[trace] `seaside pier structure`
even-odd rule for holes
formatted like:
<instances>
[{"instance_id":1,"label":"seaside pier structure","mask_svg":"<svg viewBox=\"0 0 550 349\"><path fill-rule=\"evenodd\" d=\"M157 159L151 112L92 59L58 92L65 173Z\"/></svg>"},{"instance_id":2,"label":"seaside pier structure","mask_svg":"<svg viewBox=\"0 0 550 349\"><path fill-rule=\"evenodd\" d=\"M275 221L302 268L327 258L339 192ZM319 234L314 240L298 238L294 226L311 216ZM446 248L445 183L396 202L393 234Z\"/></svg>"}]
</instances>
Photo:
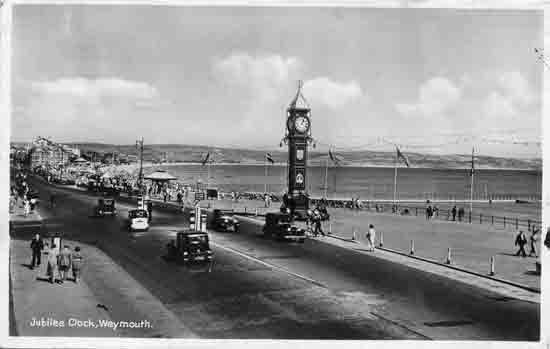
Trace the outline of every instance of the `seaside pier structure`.
<instances>
[{"instance_id":1,"label":"seaside pier structure","mask_svg":"<svg viewBox=\"0 0 550 349\"><path fill-rule=\"evenodd\" d=\"M281 143L281 147L283 142L288 145L288 181L287 190L283 198L283 204L285 208L289 209L291 214L300 219L306 217L310 201L309 193L307 191L307 182L308 147L313 141L311 134L311 109L302 93L302 82L299 80L297 92L287 109L285 135Z\"/></svg>"}]
</instances>

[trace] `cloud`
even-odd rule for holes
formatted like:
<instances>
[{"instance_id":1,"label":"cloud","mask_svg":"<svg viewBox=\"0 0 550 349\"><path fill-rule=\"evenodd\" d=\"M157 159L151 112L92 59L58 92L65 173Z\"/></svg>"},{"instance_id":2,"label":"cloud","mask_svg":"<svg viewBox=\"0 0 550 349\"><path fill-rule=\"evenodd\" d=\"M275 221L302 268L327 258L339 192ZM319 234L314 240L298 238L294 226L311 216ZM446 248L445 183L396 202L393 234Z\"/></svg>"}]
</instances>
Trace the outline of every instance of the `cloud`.
<instances>
[{"instance_id":1,"label":"cloud","mask_svg":"<svg viewBox=\"0 0 550 349\"><path fill-rule=\"evenodd\" d=\"M336 109L354 101L360 98L364 97L363 92L360 86L356 81L352 81L345 83L336 82L326 77L321 77L305 81L303 89L304 93L310 101L325 105L332 109Z\"/></svg>"},{"instance_id":2,"label":"cloud","mask_svg":"<svg viewBox=\"0 0 550 349\"><path fill-rule=\"evenodd\" d=\"M43 94L58 95L65 95L80 98L84 98L95 99L105 97L134 98L137 99L152 99L158 97L158 92L156 88L144 82L130 81L117 78L106 78L90 79L79 77L71 77L67 78L61 78L53 81L39 82L32 82L31 87L36 91Z\"/></svg>"},{"instance_id":3,"label":"cloud","mask_svg":"<svg viewBox=\"0 0 550 349\"><path fill-rule=\"evenodd\" d=\"M482 111L486 118L495 119L493 118L502 119L508 119L513 117L517 115L517 110L512 101L501 94L497 92L492 92L487 98L484 103L482 107Z\"/></svg>"},{"instance_id":4,"label":"cloud","mask_svg":"<svg viewBox=\"0 0 550 349\"><path fill-rule=\"evenodd\" d=\"M299 60L294 57L283 57L279 55L274 55L252 56L246 53L235 53L223 59L216 59L213 64L213 70L216 77L227 84L241 88L245 87L248 92L267 99L274 99L280 92L280 88L288 84L292 77L299 67Z\"/></svg>"},{"instance_id":5,"label":"cloud","mask_svg":"<svg viewBox=\"0 0 550 349\"><path fill-rule=\"evenodd\" d=\"M498 87L502 92L505 97L510 99L513 103L518 104L522 106L526 106L532 103L535 99L535 95L530 89L528 81L524 78L522 74L518 72L505 72L499 77L498 82Z\"/></svg>"},{"instance_id":6,"label":"cloud","mask_svg":"<svg viewBox=\"0 0 550 349\"><path fill-rule=\"evenodd\" d=\"M448 111L451 107L455 106L460 99L461 95L461 89L448 79L441 77L434 77L421 85L419 89L419 96L417 101L409 104L405 103L400 103L396 105L396 108L401 114L406 115L421 116L428 117L437 116Z\"/></svg>"}]
</instances>

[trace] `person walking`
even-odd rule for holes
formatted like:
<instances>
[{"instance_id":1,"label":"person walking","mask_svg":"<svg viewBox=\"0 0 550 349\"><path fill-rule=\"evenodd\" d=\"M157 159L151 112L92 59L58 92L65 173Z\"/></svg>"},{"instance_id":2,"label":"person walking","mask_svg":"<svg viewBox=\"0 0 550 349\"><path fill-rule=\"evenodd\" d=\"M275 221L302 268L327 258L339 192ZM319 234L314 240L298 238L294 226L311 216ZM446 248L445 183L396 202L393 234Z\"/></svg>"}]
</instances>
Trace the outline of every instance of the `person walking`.
<instances>
[{"instance_id":1,"label":"person walking","mask_svg":"<svg viewBox=\"0 0 550 349\"><path fill-rule=\"evenodd\" d=\"M46 273L48 278L49 278L50 283L54 284L55 278L56 273L57 275L58 267L57 269L58 263L58 257L57 246L53 243L50 248L48 252L47 263L47 269Z\"/></svg>"},{"instance_id":2,"label":"person walking","mask_svg":"<svg viewBox=\"0 0 550 349\"><path fill-rule=\"evenodd\" d=\"M460 209L459 207L458 214L458 218L459 222L461 222L463 217L464 217L465 212L463 207L461 207Z\"/></svg>"},{"instance_id":3,"label":"person walking","mask_svg":"<svg viewBox=\"0 0 550 349\"><path fill-rule=\"evenodd\" d=\"M456 205L454 205L452 209L452 221L456 221L457 209Z\"/></svg>"},{"instance_id":4,"label":"person walking","mask_svg":"<svg viewBox=\"0 0 550 349\"><path fill-rule=\"evenodd\" d=\"M376 232L372 223L371 225L370 223L369 228L366 234L367 246L367 250L370 251L374 252L375 250L375 242Z\"/></svg>"},{"instance_id":5,"label":"person walking","mask_svg":"<svg viewBox=\"0 0 550 349\"><path fill-rule=\"evenodd\" d=\"M519 248L516 254L514 255L519 256L521 253L522 257L527 257L527 255L524 248L527 243L527 239L523 231L520 231L516 237L515 244L515 246L519 246Z\"/></svg>"},{"instance_id":6,"label":"person walking","mask_svg":"<svg viewBox=\"0 0 550 349\"><path fill-rule=\"evenodd\" d=\"M60 252L59 257L59 264L60 282L62 283L66 280L72 263L71 262L71 253L68 245L65 245L62 251Z\"/></svg>"},{"instance_id":7,"label":"person walking","mask_svg":"<svg viewBox=\"0 0 550 349\"><path fill-rule=\"evenodd\" d=\"M71 260L72 264L71 266L73 277L73 282L78 283L80 279L81 275L82 266L83 262L83 258L81 254L81 250L79 246L76 246L72 255L71 256Z\"/></svg>"},{"instance_id":8,"label":"person walking","mask_svg":"<svg viewBox=\"0 0 550 349\"><path fill-rule=\"evenodd\" d=\"M31 269L34 269L35 266L40 266L41 262L41 254L44 247L44 245L42 239L41 239L39 234L36 234L34 238L31 241L30 247L31 247L32 254Z\"/></svg>"},{"instance_id":9,"label":"person walking","mask_svg":"<svg viewBox=\"0 0 550 349\"><path fill-rule=\"evenodd\" d=\"M152 218L153 205L151 200L150 199L147 203L148 220L148 222L151 222Z\"/></svg>"},{"instance_id":10,"label":"person walking","mask_svg":"<svg viewBox=\"0 0 550 349\"><path fill-rule=\"evenodd\" d=\"M320 234L323 236L325 236L325 234L323 230L322 229L321 219L320 215L318 211L314 211L314 235L317 236Z\"/></svg>"},{"instance_id":11,"label":"person walking","mask_svg":"<svg viewBox=\"0 0 550 349\"><path fill-rule=\"evenodd\" d=\"M530 239L530 251L528 255L530 258L534 253L534 257L537 258L538 256L536 250L536 246L538 239L538 230L534 227L531 234Z\"/></svg>"},{"instance_id":12,"label":"person walking","mask_svg":"<svg viewBox=\"0 0 550 349\"><path fill-rule=\"evenodd\" d=\"M25 197L24 202L24 216L27 217L29 215L30 211L30 204L29 202Z\"/></svg>"}]
</instances>

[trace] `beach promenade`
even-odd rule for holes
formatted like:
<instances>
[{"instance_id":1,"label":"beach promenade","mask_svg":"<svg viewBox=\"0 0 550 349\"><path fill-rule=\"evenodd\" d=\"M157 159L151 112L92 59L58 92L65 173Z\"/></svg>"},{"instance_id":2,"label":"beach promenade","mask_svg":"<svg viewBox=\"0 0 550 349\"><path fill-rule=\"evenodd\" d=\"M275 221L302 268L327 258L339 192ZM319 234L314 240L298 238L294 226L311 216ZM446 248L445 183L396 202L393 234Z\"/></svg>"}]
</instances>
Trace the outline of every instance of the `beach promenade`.
<instances>
[{"instance_id":1,"label":"beach promenade","mask_svg":"<svg viewBox=\"0 0 550 349\"><path fill-rule=\"evenodd\" d=\"M421 216L402 216L389 213L379 213L365 210L361 211L341 208L327 208L331 218L330 222L323 222L323 228L325 232L331 231L332 235L348 240L352 240L354 230L357 243L366 243L365 234L370 223L374 225L377 232L376 245L379 246L382 235L384 248L409 254L411 249L411 241L414 240L414 255L446 264L449 248L451 248L451 265L470 270L483 275L489 275L491 256L495 261L495 277L509 280L536 289L540 289L540 275L536 275L535 257L522 258L514 255L518 248L513 245L516 233L513 229L505 229L491 225L463 223L433 219L427 220ZM256 200L240 200L236 203L229 200L208 200L200 203L201 207L232 209L239 213L263 215L267 212L277 211L280 203L273 203L271 208L265 208L264 202ZM541 246L540 235L536 250L538 254ZM530 250L526 245L527 254Z\"/></svg>"}]
</instances>

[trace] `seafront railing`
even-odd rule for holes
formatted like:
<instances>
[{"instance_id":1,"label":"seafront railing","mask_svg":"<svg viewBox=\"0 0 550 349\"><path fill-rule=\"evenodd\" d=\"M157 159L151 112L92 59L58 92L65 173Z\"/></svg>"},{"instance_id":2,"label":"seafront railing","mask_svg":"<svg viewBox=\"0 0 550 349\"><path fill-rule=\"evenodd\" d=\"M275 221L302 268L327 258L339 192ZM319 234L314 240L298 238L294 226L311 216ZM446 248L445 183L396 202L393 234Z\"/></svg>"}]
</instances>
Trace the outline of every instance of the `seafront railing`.
<instances>
[{"instance_id":1,"label":"seafront railing","mask_svg":"<svg viewBox=\"0 0 550 349\"><path fill-rule=\"evenodd\" d=\"M362 211L367 211L381 213L389 213L404 216L420 216L429 219L435 219L447 221L454 221L459 223L478 224L489 224L498 227L516 229L516 230L525 229L530 232L534 229L540 230L542 222L534 219L495 215L486 213L465 211L464 214L459 214L458 209L453 217L452 209L439 209L433 210L431 216L429 216L425 207L402 204L395 204L384 202L362 201L355 208L351 202L341 205L328 201L328 207L342 207ZM320 203L320 200L313 200L314 204Z\"/></svg>"}]
</instances>

